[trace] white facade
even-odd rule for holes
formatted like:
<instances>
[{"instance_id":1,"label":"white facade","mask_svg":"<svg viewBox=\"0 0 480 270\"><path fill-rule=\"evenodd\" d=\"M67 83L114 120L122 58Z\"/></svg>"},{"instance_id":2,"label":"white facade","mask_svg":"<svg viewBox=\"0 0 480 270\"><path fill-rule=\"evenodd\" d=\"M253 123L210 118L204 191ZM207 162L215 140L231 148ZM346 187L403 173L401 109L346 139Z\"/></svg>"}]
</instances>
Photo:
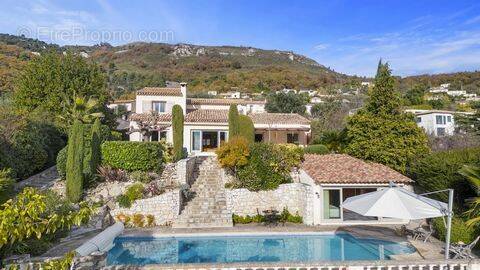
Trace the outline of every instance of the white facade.
<instances>
[{"instance_id":1,"label":"white facade","mask_svg":"<svg viewBox=\"0 0 480 270\"><path fill-rule=\"evenodd\" d=\"M346 191L359 190L370 192L380 190L388 186L388 184L367 184L361 183L353 184L317 184L304 170L300 170L299 175L300 182L310 186L313 194L312 211L312 221L311 225L345 225L390 224L405 224L410 221L406 220L377 217L365 217L344 209L342 205ZM326 202L334 196L337 198L337 203L330 203L329 207L326 207ZM398 185L413 191L413 186L400 184Z\"/></svg>"},{"instance_id":2,"label":"white facade","mask_svg":"<svg viewBox=\"0 0 480 270\"><path fill-rule=\"evenodd\" d=\"M406 110L406 112L410 112L414 114L416 118L416 122L418 126L423 128L427 134L435 136L450 136L454 135L455 131L455 127L454 112L446 111L424 110Z\"/></svg>"},{"instance_id":3,"label":"white facade","mask_svg":"<svg viewBox=\"0 0 480 270\"><path fill-rule=\"evenodd\" d=\"M130 117L129 127L130 131L129 137L130 141L158 141L163 140L173 144L173 131L171 125L171 113L174 105L181 105L185 116L184 129L184 146L189 154L206 153L213 152L223 142L228 140L228 111L231 104L236 104L240 113L245 115L265 113L265 102L233 99L187 99L186 83L182 83L180 88L169 88L147 87L136 92L135 110ZM302 123L283 126L254 124L260 135L268 129L269 134L274 134L275 138L267 138L275 142L287 142L307 145L310 126ZM279 117L275 114L267 114L271 117Z\"/></svg>"}]
</instances>

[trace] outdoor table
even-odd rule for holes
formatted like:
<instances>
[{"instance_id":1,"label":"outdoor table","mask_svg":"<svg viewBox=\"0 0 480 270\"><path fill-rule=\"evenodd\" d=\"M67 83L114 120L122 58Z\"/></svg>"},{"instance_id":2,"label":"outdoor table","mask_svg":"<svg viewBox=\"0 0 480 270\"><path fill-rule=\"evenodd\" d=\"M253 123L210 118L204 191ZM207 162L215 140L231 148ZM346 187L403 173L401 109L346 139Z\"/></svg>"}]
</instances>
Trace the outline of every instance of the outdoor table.
<instances>
[{"instance_id":1,"label":"outdoor table","mask_svg":"<svg viewBox=\"0 0 480 270\"><path fill-rule=\"evenodd\" d=\"M275 227L278 223L279 219L278 211L276 210L270 209L272 210L264 210L263 212L265 220L263 224L271 226L275 225Z\"/></svg>"}]
</instances>

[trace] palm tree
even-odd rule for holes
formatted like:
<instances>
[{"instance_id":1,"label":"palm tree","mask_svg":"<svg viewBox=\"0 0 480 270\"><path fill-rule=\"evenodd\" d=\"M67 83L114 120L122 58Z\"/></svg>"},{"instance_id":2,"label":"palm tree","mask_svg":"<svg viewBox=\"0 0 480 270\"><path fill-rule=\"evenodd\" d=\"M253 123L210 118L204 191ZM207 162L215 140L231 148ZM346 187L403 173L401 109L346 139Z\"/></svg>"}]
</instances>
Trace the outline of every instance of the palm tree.
<instances>
[{"instance_id":1,"label":"palm tree","mask_svg":"<svg viewBox=\"0 0 480 270\"><path fill-rule=\"evenodd\" d=\"M104 116L103 113L99 112L99 103L97 99L89 97L88 99L84 97L74 95L73 99L67 98L64 99L63 108L63 115L59 116L59 118L65 121L68 126L71 126L76 119L85 124L92 123L96 118L100 118Z\"/></svg>"},{"instance_id":2,"label":"palm tree","mask_svg":"<svg viewBox=\"0 0 480 270\"><path fill-rule=\"evenodd\" d=\"M469 226L480 225L480 167L472 166L468 165L464 165L463 168L458 172L467 178L476 192L477 197L472 198L469 203L470 209L464 213L469 216L469 220L465 223Z\"/></svg>"}]
</instances>

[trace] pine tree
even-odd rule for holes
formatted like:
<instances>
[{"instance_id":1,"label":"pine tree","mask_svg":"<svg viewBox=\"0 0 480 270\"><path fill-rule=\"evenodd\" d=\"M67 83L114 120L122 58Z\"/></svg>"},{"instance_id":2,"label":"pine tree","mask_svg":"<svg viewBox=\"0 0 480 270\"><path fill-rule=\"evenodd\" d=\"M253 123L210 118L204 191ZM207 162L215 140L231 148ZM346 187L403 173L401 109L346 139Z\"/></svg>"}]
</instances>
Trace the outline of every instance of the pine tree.
<instances>
[{"instance_id":1,"label":"pine tree","mask_svg":"<svg viewBox=\"0 0 480 270\"><path fill-rule=\"evenodd\" d=\"M395 84L395 80L391 73L388 63L383 64L381 59L378 64L377 73L374 81L374 85L369 95L370 98L367 104L366 109L370 112L374 114L384 114L395 115L400 113L400 98L398 94L394 88Z\"/></svg>"},{"instance_id":2,"label":"pine tree","mask_svg":"<svg viewBox=\"0 0 480 270\"><path fill-rule=\"evenodd\" d=\"M66 168L66 188L67 198L72 202L78 202L81 198L83 191L83 182L84 178L83 169L84 147L84 139L83 134L84 128L82 123L78 120L74 122L71 130L68 142L68 152Z\"/></svg>"},{"instance_id":3,"label":"pine tree","mask_svg":"<svg viewBox=\"0 0 480 270\"><path fill-rule=\"evenodd\" d=\"M174 105L172 109L172 118L173 138L174 156L174 160L179 160L183 158L183 145L184 119L183 110L181 106L177 105Z\"/></svg>"},{"instance_id":4,"label":"pine tree","mask_svg":"<svg viewBox=\"0 0 480 270\"><path fill-rule=\"evenodd\" d=\"M239 116L237 105L233 104L231 105L230 105L228 117L229 129L229 137L232 138L235 136L240 135L240 131Z\"/></svg>"}]
</instances>

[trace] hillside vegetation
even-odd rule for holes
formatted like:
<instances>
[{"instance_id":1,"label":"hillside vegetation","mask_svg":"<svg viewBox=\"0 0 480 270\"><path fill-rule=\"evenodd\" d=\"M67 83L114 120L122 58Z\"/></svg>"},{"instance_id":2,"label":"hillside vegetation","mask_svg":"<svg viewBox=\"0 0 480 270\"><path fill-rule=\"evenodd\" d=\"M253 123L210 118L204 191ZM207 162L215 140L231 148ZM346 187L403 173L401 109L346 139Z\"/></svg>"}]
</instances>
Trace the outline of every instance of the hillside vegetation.
<instances>
[{"instance_id":1,"label":"hillside vegetation","mask_svg":"<svg viewBox=\"0 0 480 270\"><path fill-rule=\"evenodd\" d=\"M27 38L4 34L0 34L0 73L11 72L20 68L22 62L27 60L35 54L53 50L60 52L70 50L100 64L108 74L109 88L116 97L146 86L164 86L165 81L188 81L191 91L204 91L208 90L227 91L235 89L245 92L257 92L290 88L307 88L311 89L328 88L355 80L361 79L338 73L320 64L309 58L290 52L274 50L265 50L248 47L220 46L201 46L184 44L140 43L133 43L115 47L108 44L101 44L93 46L61 46ZM10 80L14 74L2 77L2 91L12 90ZM9 78L7 83L3 83L4 78Z\"/></svg>"},{"instance_id":2,"label":"hillside vegetation","mask_svg":"<svg viewBox=\"0 0 480 270\"><path fill-rule=\"evenodd\" d=\"M12 80L23 64L36 54L52 50L60 52L70 50L100 64L108 75L108 87L114 97L124 96L144 86L164 86L166 81L187 81L191 92L201 92L212 90L223 92L234 89L244 92L256 92L277 90L285 88L330 90L334 88L356 86L359 82L369 79L342 74L326 67L307 57L286 51L260 49L249 47L219 46L202 46L185 44L137 43L115 46L105 43L92 46L60 46L21 36L0 34L0 92L7 92L13 89ZM452 87L465 89L470 92L477 92L480 86L480 71L442 74L412 76L403 78L397 77L398 89L403 93L417 84L436 86L442 83L452 83Z\"/></svg>"}]
</instances>

